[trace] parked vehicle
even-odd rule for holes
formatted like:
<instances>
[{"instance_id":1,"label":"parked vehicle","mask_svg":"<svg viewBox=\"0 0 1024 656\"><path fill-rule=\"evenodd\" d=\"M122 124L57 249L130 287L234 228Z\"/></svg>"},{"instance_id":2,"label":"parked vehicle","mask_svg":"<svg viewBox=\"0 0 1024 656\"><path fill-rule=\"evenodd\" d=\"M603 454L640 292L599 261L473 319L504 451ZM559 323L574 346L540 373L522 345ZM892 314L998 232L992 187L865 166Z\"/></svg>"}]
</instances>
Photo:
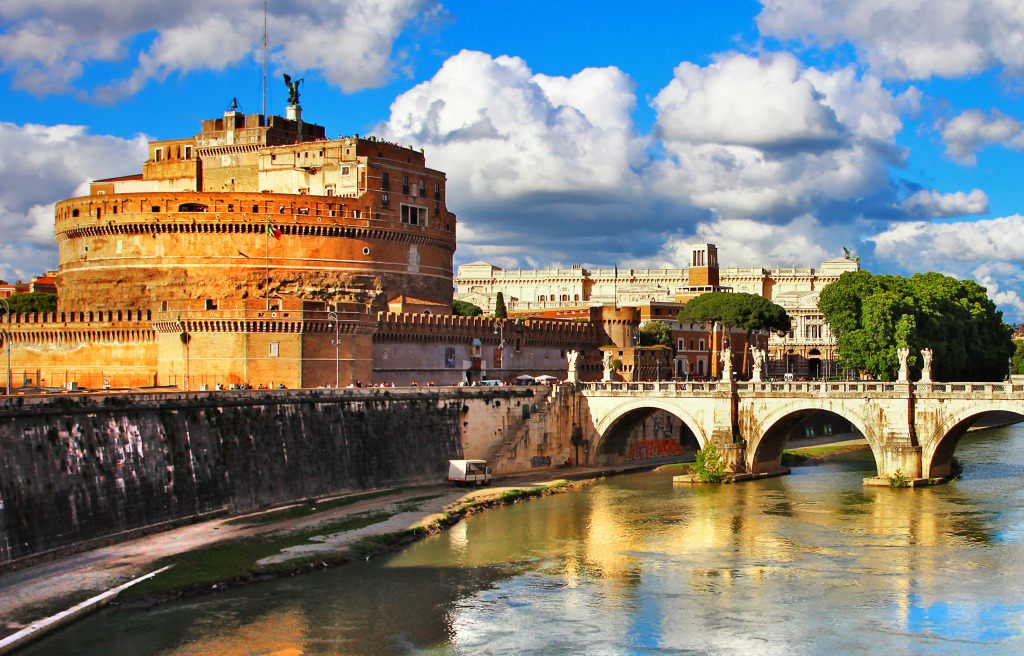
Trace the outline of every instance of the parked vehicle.
<instances>
[{"instance_id":1,"label":"parked vehicle","mask_svg":"<svg viewBox=\"0 0 1024 656\"><path fill-rule=\"evenodd\" d=\"M449 460L449 467L448 480L459 485L490 485L492 477L491 469L484 460Z\"/></svg>"}]
</instances>

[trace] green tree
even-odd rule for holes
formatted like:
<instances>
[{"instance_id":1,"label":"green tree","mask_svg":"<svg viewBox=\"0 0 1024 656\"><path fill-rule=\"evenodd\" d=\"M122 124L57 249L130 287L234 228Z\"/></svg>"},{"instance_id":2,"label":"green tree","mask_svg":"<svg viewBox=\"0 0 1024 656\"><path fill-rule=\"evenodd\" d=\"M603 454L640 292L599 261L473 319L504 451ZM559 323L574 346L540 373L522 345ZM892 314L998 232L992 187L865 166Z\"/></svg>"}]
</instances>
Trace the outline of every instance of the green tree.
<instances>
[{"instance_id":1,"label":"green tree","mask_svg":"<svg viewBox=\"0 0 1024 656\"><path fill-rule=\"evenodd\" d=\"M640 346L652 346L657 345L668 346L672 346L672 336L667 324L661 321L655 320L651 320L646 322L639 327Z\"/></svg>"},{"instance_id":2,"label":"green tree","mask_svg":"<svg viewBox=\"0 0 1024 656\"><path fill-rule=\"evenodd\" d=\"M1011 372L1015 375L1024 375L1024 341L1019 341L1015 340L1015 352L1012 358Z\"/></svg>"},{"instance_id":3,"label":"green tree","mask_svg":"<svg viewBox=\"0 0 1024 656\"><path fill-rule=\"evenodd\" d=\"M465 301L457 300L453 300L453 314L460 316L477 316L482 315L483 311L479 306Z\"/></svg>"},{"instance_id":4,"label":"green tree","mask_svg":"<svg viewBox=\"0 0 1024 656\"><path fill-rule=\"evenodd\" d=\"M884 380L894 380L898 371L897 347L909 348L912 354L908 361L913 379L920 374L921 359L918 355L923 348L931 348L934 354L932 374L936 380L955 381L1001 380L1006 376L1008 361L1015 348L1010 338L1011 332L983 287L972 281L964 281L936 273L916 274L909 278L858 271L844 273L839 279L822 290L819 308L836 339L841 364Z\"/></svg>"},{"instance_id":5,"label":"green tree","mask_svg":"<svg viewBox=\"0 0 1024 656\"><path fill-rule=\"evenodd\" d=\"M494 317L502 319L507 318L507 311L503 297L503 293L500 290L497 294L495 304L495 310Z\"/></svg>"},{"instance_id":6,"label":"green tree","mask_svg":"<svg viewBox=\"0 0 1024 656\"><path fill-rule=\"evenodd\" d=\"M677 319L681 323L702 322L719 323L732 328L742 328L747 334L748 344L752 333L758 330L767 330L783 334L791 329L791 319L782 307L759 295L746 293L708 292L693 299L678 313ZM742 370L746 372L748 351L744 349Z\"/></svg>"},{"instance_id":7,"label":"green tree","mask_svg":"<svg viewBox=\"0 0 1024 656\"><path fill-rule=\"evenodd\" d=\"M57 298L56 294L37 292L14 294L5 299L9 305L12 313L39 312L56 312L57 306ZM0 315L4 309L0 306Z\"/></svg>"}]
</instances>

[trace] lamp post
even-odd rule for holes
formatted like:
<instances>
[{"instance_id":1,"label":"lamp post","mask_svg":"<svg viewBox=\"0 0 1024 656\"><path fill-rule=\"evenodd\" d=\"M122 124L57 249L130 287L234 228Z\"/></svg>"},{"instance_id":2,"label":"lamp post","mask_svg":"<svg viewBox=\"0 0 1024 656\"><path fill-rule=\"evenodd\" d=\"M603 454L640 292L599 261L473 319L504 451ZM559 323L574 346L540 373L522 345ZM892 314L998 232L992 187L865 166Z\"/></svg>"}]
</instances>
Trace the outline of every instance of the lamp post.
<instances>
[{"instance_id":1,"label":"lamp post","mask_svg":"<svg viewBox=\"0 0 1024 656\"><path fill-rule=\"evenodd\" d=\"M10 327L10 310L8 302L4 299L0 299L0 305L4 309L7 327L4 336L7 348L7 383L6 392L8 396L12 393L11 355L12 345Z\"/></svg>"},{"instance_id":2,"label":"lamp post","mask_svg":"<svg viewBox=\"0 0 1024 656\"><path fill-rule=\"evenodd\" d=\"M336 365L336 379L335 388L340 387L340 323L338 314L336 311L332 311L327 314L328 319L333 322L335 330L335 338L332 343L335 345Z\"/></svg>"}]
</instances>

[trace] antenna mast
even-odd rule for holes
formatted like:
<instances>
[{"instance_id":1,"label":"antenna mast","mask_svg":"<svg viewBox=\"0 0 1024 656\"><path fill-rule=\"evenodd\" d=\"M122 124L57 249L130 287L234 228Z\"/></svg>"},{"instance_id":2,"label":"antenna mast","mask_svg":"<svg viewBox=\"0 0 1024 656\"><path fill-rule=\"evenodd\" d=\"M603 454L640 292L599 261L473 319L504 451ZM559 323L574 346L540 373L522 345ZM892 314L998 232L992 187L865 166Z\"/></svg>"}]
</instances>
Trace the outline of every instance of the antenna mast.
<instances>
[{"instance_id":1,"label":"antenna mast","mask_svg":"<svg viewBox=\"0 0 1024 656\"><path fill-rule=\"evenodd\" d=\"M265 0L264 15L263 63L262 99L262 111L264 124L266 124L266 89L267 85L268 37L268 31L267 27L268 23L267 17L268 13L268 0Z\"/></svg>"}]
</instances>

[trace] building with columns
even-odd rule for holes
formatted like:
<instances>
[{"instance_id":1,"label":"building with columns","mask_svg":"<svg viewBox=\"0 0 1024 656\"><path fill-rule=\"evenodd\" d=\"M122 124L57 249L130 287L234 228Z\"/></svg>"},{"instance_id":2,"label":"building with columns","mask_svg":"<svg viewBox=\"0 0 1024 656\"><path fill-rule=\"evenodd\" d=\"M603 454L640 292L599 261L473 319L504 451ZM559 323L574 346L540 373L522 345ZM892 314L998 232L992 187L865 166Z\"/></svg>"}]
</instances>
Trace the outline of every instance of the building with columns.
<instances>
[{"instance_id":1,"label":"building with columns","mask_svg":"<svg viewBox=\"0 0 1024 656\"><path fill-rule=\"evenodd\" d=\"M785 308L793 323L793 330L783 338L773 334L769 340L765 375L778 376L791 372L797 377L814 377L836 374L834 340L817 307L821 289L847 271L859 271L859 262L846 258L836 258L823 263L817 268L723 267L719 265L717 248L712 244L694 244L691 248L690 267L677 269L636 269L630 268L586 269L579 265L566 269L504 270L484 262L460 265L455 279L456 289L455 298L475 304L492 313L497 292L501 291L510 314L559 319L579 318L588 313L589 306L608 305L619 307L642 306L646 304L675 304L680 307L693 297L708 291L729 291L758 294ZM691 364L704 361L710 373L716 369L712 357L694 355Z\"/></svg>"}]
</instances>

